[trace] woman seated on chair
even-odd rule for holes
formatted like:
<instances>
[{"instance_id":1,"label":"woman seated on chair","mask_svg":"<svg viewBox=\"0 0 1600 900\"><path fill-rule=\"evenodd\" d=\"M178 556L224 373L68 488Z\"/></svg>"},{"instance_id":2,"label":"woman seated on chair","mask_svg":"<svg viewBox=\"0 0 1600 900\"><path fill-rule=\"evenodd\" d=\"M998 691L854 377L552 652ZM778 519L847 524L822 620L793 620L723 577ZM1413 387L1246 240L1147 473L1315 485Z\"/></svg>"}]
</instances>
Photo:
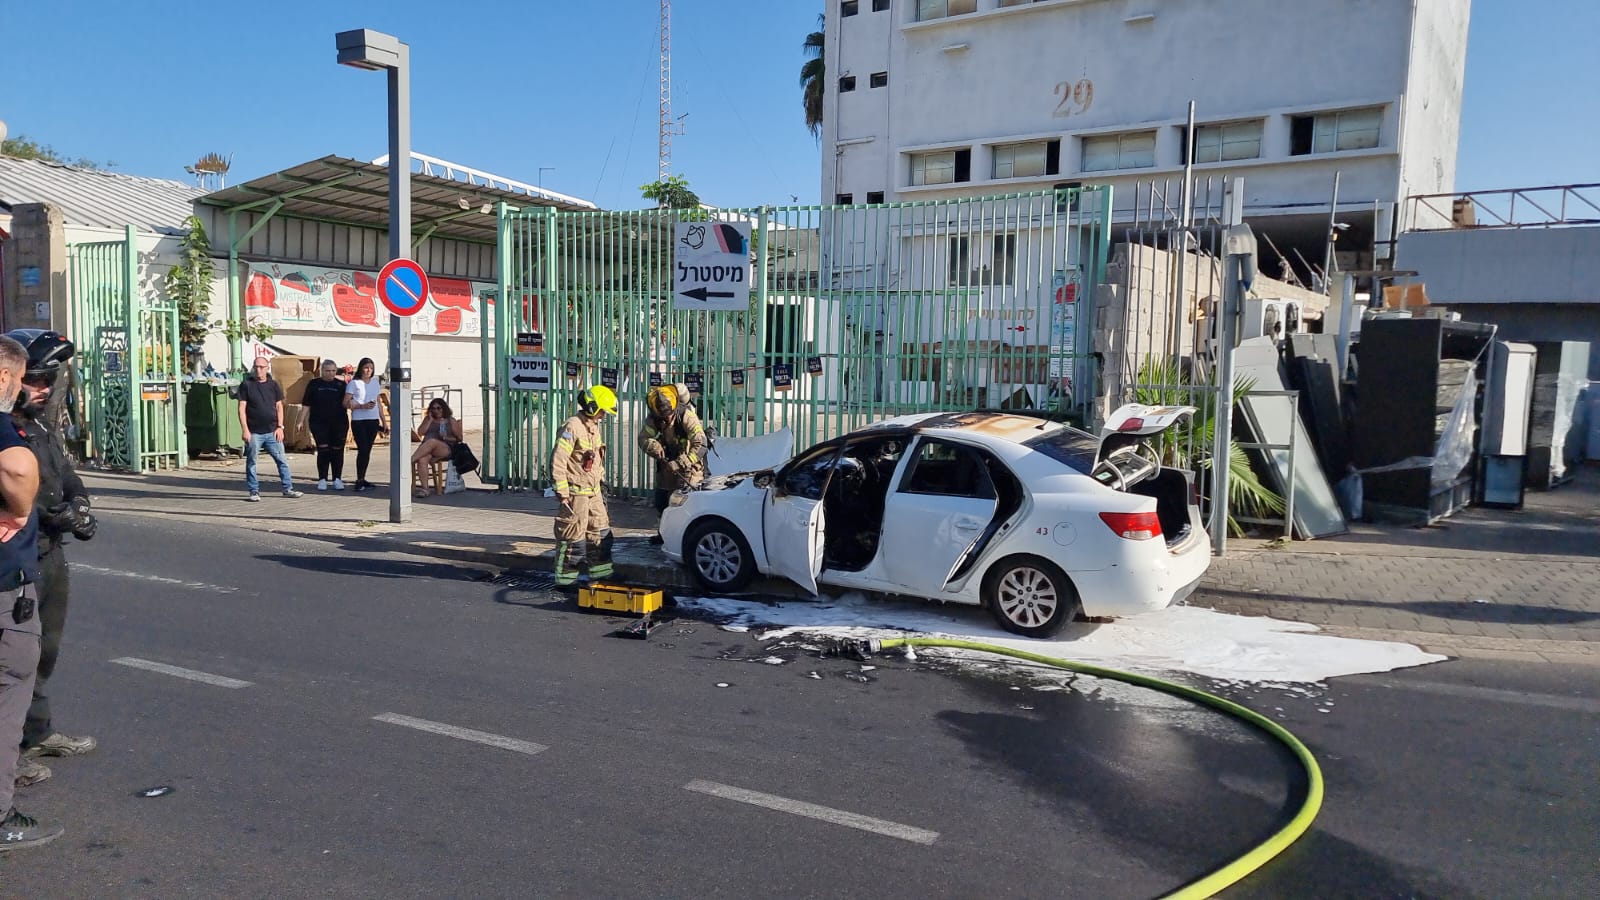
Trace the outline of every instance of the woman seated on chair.
<instances>
[{"instance_id":1,"label":"woman seated on chair","mask_svg":"<svg viewBox=\"0 0 1600 900\"><path fill-rule=\"evenodd\" d=\"M412 459L420 495L426 497L429 493L428 471L432 463L449 460L456 445L463 440L463 424L455 418L449 405L441 397L429 401L423 421L415 428L414 437L420 444L413 454Z\"/></svg>"}]
</instances>

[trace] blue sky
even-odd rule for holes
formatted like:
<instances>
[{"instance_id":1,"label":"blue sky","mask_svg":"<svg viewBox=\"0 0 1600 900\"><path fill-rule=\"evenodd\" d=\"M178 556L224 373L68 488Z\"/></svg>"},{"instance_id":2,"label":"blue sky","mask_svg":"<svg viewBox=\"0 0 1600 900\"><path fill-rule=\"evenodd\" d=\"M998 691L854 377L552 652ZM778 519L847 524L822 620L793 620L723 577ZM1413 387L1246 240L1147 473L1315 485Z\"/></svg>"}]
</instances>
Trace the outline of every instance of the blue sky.
<instances>
[{"instance_id":1,"label":"blue sky","mask_svg":"<svg viewBox=\"0 0 1600 900\"><path fill-rule=\"evenodd\" d=\"M331 153L369 159L384 153L384 78L335 65L334 32L364 26L395 33L412 45L415 150L622 208L639 205L638 186L656 178L658 0L621 0L424 3L413 0L285 0L263 3L0 0L0 68L8 82L0 108L12 136L24 133L70 155L117 161L120 172L184 178L182 167L210 150L234 155L233 182ZM819 147L803 126L798 83L801 41L822 9L817 0L677 0L674 6L674 114L686 114L687 133L674 139L673 163L707 202L723 205L817 201ZM1600 181L1595 145L1600 138L1599 4L1591 0L1477 0L1473 12L1457 184L1458 190Z\"/></svg>"}]
</instances>

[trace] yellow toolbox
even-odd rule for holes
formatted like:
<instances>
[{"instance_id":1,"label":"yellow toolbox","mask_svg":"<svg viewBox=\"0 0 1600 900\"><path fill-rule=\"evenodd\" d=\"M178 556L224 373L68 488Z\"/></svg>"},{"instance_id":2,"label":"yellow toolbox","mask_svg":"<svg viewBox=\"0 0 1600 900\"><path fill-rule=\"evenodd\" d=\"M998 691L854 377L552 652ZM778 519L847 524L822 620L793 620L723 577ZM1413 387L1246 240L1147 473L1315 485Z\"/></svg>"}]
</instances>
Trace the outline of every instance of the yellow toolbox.
<instances>
[{"instance_id":1,"label":"yellow toolbox","mask_svg":"<svg viewBox=\"0 0 1600 900\"><path fill-rule=\"evenodd\" d=\"M597 583L580 587L578 594L579 607L609 611L646 615L661 609L663 602L663 591L629 586Z\"/></svg>"}]
</instances>

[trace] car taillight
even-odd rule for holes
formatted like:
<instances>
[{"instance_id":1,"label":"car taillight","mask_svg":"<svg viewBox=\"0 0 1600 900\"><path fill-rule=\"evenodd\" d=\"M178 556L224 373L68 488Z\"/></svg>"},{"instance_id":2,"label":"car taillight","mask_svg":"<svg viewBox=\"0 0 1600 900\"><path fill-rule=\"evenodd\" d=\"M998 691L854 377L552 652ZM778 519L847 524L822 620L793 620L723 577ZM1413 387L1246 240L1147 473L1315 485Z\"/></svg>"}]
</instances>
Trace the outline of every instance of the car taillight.
<instances>
[{"instance_id":1,"label":"car taillight","mask_svg":"<svg viewBox=\"0 0 1600 900\"><path fill-rule=\"evenodd\" d=\"M1158 516L1155 512L1124 513L1101 512L1099 516L1111 530L1124 539L1135 540L1148 540L1161 536L1162 532Z\"/></svg>"},{"instance_id":2,"label":"car taillight","mask_svg":"<svg viewBox=\"0 0 1600 900\"><path fill-rule=\"evenodd\" d=\"M1119 432L1137 431L1144 427L1144 419L1135 417L1126 420L1117 427Z\"/></svg>"}]
</instances>

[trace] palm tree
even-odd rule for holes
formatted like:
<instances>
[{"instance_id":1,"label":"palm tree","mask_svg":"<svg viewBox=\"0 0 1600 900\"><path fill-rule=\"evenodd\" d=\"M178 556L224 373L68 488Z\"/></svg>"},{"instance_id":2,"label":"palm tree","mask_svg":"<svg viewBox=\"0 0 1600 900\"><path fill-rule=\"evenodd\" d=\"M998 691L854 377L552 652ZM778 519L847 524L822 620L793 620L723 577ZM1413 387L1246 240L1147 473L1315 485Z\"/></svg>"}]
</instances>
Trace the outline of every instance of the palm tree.
<instances>
[{"instance_id":1,"label":"palm tree","mask_svg":"<svg viewBox=\"0 0 1600 900\"><path fill-rule=\"evenodd\" d=\"M825 63L824 59L825 39L825 15L818 14L818 30L808 34L803 41L803 52L807 59L801 69L800 82L803 89L803 102L806 126L813 136L819 138L823 119L823 104L825 84Z\"/></svg>"}]
</instances>

